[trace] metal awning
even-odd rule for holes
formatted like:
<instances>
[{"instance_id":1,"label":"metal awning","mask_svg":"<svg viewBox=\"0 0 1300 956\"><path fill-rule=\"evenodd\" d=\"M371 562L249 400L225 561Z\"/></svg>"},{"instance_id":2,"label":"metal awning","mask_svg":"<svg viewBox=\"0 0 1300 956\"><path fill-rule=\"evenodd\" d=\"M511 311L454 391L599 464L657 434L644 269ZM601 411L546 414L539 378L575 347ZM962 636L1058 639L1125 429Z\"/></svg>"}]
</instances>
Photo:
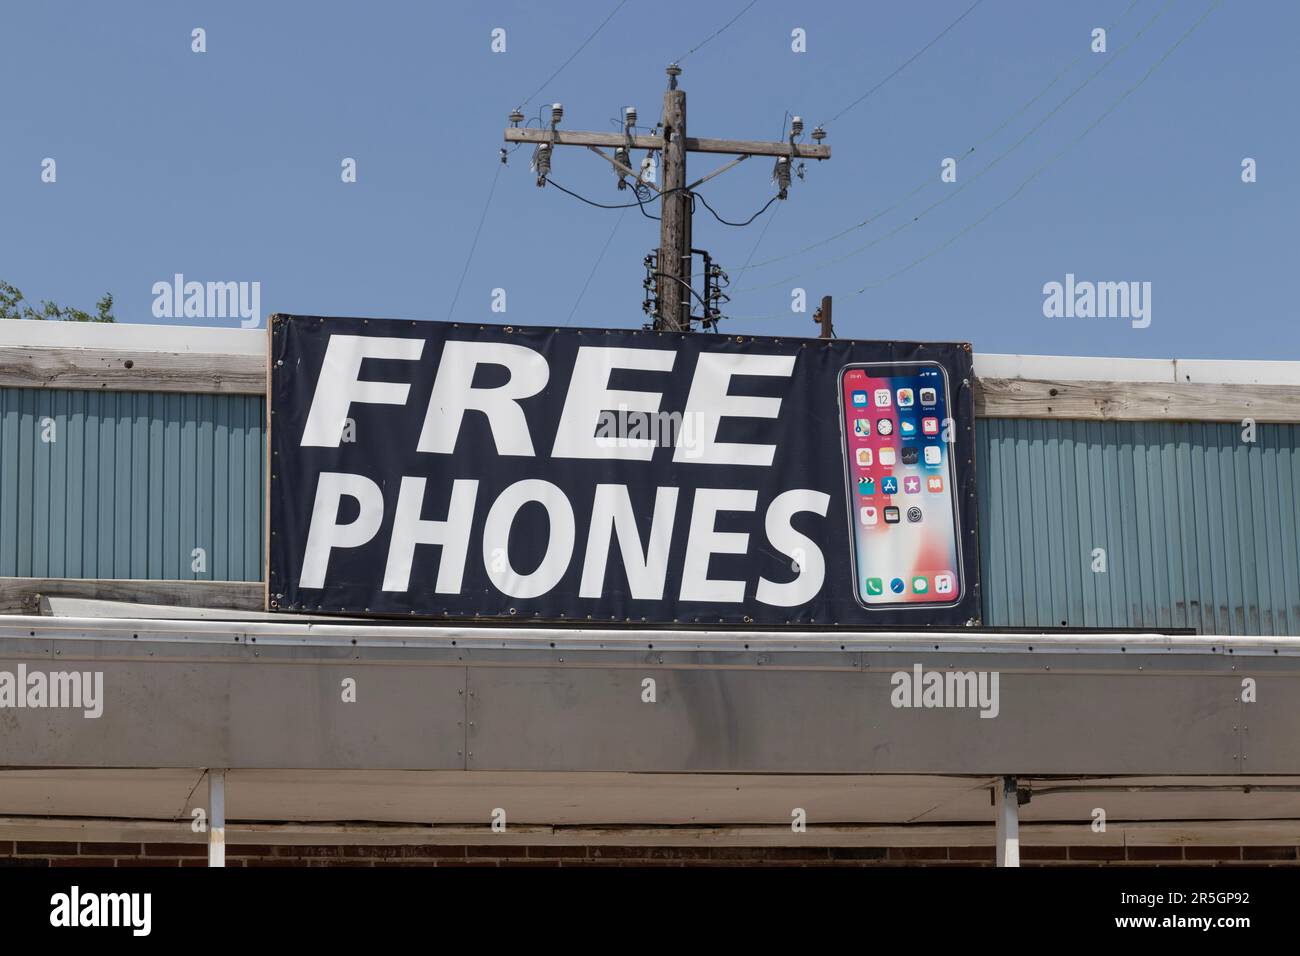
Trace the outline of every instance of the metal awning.
<instances>
[{"instance_id":1,"label":"metal awning","mask_svg":"<svg viewBox=\"0 0 1300 956\"><path fill-rule=\"evenodd\" d=\"M0 765L36 767L435 770L519 772L1059 774L1287 774L1300 770L1300 638L1217 638L1192 635L788 632L444 626L256 621L9 617L0 620L0 671L98 672L103 674L103 716L88 719L75 709L1 708ZM958 706L897 706L902 682L918 690L937 673L951 696L950 674L996 684L996 709L970 702ZM344 700L348 680L355 682L355 703Z\"/></svg>"}]
</instances>

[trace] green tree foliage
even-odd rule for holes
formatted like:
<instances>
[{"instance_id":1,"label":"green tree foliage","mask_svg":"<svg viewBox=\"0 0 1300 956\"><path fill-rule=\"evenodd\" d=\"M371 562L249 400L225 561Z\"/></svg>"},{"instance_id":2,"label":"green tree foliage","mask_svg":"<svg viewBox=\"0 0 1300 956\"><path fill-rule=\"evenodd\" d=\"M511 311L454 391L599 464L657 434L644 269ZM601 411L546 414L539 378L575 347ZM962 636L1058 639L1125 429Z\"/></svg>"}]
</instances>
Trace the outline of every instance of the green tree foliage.
<instances>
[{"instance_id":1,"label":"green tree foliage","mask_svg":"<svg viewBox=\"0 0 1300 956\"><path fill-rule=\"evenodd\" d=\"M113 297L111 293L105 294L96 304L96 312L91 314L79 309L59 305L43 299L38 309L24 303L24 296L18 288L0 279L0 319L24 319L111 323L116 321L113 312Z\"/></svg>"}]
</instances>

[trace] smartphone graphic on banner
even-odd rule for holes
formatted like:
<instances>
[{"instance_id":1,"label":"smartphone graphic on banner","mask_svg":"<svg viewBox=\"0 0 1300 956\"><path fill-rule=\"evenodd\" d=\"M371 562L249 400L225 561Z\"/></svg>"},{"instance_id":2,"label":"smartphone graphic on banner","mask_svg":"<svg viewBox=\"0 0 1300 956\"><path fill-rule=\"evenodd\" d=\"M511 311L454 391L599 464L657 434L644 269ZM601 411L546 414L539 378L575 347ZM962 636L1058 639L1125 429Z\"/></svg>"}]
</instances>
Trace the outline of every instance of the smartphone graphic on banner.
<instances>
[{"instance_id":1,"label":"smartphone graphic on banner","mask_svg":"<svg viewBox=\"0 0 1300 956\"><path fill-rule=\"evenodd\" d=\"M966 587L961 558L956 471L952 456L954 445L945 440L956 430L944 427L951 414L952 399L945 369L936 362L853 364L840 370L838 396L856 599L865 607L938 607L959 604Z\"/></svg>"}]
</instances>

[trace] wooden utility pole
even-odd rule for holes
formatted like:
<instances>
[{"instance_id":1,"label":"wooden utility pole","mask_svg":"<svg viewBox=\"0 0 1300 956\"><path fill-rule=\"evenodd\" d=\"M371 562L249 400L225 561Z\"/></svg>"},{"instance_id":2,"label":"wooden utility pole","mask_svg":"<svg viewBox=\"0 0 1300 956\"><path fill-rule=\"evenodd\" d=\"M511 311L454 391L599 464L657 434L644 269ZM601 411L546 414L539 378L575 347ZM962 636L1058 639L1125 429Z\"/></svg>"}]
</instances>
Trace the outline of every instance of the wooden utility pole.
<instances>
[{"instance_id":1,"label":"wooden utility pole","mask_svg":"<svg viewBox=\"0 0 1300 956\"><path fill-rule=\"evenodd\" d=\"M779 196L784 200L794 159L830 159L831 148L821 142L826 133L819 127L811 133L816 145L794 142L802 132L802 122L796 118L788 142L750 141L693 138L686 135L686 93L676 86L682 68L675 63L668 66L669 86L664 98L660 135L636 134L630 126L623 133L558 130L559 104L553 110L550 129L521 127L522 113L518 110L511 114L512 126L505 129L504 140L510 143L531 143L545 151L544 166L539 164L538 186L544 186L556 146L584 146L601 156L621 174L660 192L662 202L659 252L657 257L655 330L689 331L691 318L692 233L691 190L752 156L778 157ZM658 152L662 161L662 188L643 180L620 155L629 158L632 148ZM686 168L688 152L729 154L738 157L688 185ZM600 147L616 149L615 157L607 154Z\"/></svg>"},{"instance_id":2,"label":"wooden utility pole","mask_svg":"<svg viewBox=\"0 0 1300 956\"><path fill-rule=\"evenodd\" d=\"M677 77L682 70L674 63L668 67L669 89L665 92L662 119L662 134L665 146L662 151L662 202L657 287L657 298L661 306L654 327L672 331L689 330L691 313L691 219L690 196L686 189L686 92L677 88Z\"/></svg>"},{"instance_id":3,"label":"wooden utility pole","mask_svg":"<svg viewBox=\"0 0 1300 956\"><path fill-rule=\"evenodd\" d=\"M814 313L814 321L820 325L820 338L829 339L834 337L832 314L832 297L828 295L822 297L820 306Z\"/></svg>"}]
</instances>

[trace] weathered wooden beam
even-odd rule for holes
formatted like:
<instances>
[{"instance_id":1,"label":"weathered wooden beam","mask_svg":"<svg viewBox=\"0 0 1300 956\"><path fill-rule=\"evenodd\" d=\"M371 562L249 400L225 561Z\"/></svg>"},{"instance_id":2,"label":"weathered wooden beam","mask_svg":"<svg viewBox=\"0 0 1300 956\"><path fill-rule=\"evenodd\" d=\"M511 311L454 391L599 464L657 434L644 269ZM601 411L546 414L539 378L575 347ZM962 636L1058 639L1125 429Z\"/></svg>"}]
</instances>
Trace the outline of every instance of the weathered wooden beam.
<instances>
[{"instance_id":1,"label":"weathered wooden beam","mask_svg":"<svg viewBox=\"0 0 1300 956\"><path fill-rule=\"evenodd\" d=\"M1130 381L1004 377L984 376L976 377L975 410L977 417L1104 420L1174 420L1239 422L1248 417L1258 422L1300 423L1300 385L1243 383ZM0 387L191 393L265 394L267 379L265 354L180 352L62 346L50 347L21 344L0 346Z\"/></svg>"},{"instance_id":2,"label":"weathered wooden beam","mask_svg":"<svg viewBox=\"0 0 1300 956\"><path fill-rule=\"evenodd\" d=\"M761 141L733 140L687 137L686 144L687 151L706 153L737 154L768 156L791 156L791 147L789 143ZM831 158L831 147L827 145L817 145L797 144L793 146L795 158L826 159Z\"/></svg>"},{"instance_id":3,"label":"weathered wooden beam","mask_svg":"<svg viewBox=\"0 0 1300 956\"><path fill-rule=\"evenodd\" d=\"M993 378L976 379L975 415L990 418L1032 418L1094 420L1128 420L1237 422L1248 418L1257 422L1300 423L1300 386L1285 385L1149 382L1075 381Z\"/></svg>"},{"instance_id":4,"label":"weathered wooden beam","mask_svg":"<svg viewBox=\"0 0 1300 956\"><path fill-rule=\"evenodd\" d=\"M111 349L22 345L2 345L0 349L0 387L125 391L252 394L264 394L266 378L265 358L261 355Z\"/></svg>"},{"instance_id":5,"label":"weathered wooden beam","mask_svg":"<svg viewBox=\"0 0 1300 956\"><path fill-rule=\"evenodd\" d=\"M114 579L92 579L0 577L0 614L39 614L41 596L52 596L175 606L218 608L237 610L263 610L263 584L259 582Z\"/></svg>"},{"instance_id":6,"label":"weathered wooden beam","mask_svg":"<svg viewBox=\"0 0 1300 956\"><path fill-rule=\"evenodd\" d=\"M645 135L628 136L615 132L609 133L513 127L504 130L505 142L538 144L549 143L564 145L617 147L631 144L631 148L661 150L665 147L662 137ZM791 156L791 145L787 142L734 140L688 137L686 139L686 149L691 152L772 156ZM798 144L793 147L795 157L810 159L830 159L831 146Z\"/></svg>"}]
</instances>

